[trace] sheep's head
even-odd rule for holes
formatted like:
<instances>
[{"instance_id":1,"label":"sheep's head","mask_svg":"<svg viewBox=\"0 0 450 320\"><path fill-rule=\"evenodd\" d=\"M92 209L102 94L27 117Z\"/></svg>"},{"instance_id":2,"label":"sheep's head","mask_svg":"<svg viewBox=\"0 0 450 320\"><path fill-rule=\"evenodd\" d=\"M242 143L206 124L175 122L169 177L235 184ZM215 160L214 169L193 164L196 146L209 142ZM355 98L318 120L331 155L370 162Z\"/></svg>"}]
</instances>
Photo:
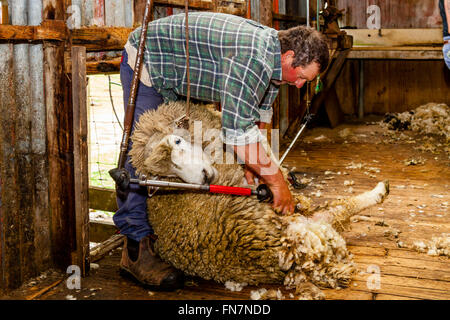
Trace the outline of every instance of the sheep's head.
<instances>
[{"instance_id":1,"label":"sheep's head","mask_svg":"<svg viewBox=\"0 0 450 320\"><path fill-rule=\"evenodd\" d=\"M212 182L217 175L217 170L212 166L212 162L199 146L192 144L179 135L172 134L164 137L154 146L147 146L145 152L145 158L141 172L146 174L170 177L176 176L186 182L200 184L207 184Z\"/></svg>"}]
</instances>

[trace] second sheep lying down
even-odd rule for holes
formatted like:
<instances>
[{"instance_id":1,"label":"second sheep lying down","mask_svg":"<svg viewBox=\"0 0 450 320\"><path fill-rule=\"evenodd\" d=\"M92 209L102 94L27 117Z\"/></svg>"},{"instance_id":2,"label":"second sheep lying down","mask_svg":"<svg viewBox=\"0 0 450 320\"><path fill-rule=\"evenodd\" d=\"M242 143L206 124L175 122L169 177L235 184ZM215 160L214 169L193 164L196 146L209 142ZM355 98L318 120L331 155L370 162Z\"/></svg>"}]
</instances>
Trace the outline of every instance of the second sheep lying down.
<instances>
[{"instance_id":1,"label":"second sheep lying down","mask_svg":"<svg viewBox=\"0 0 450 320\"><path fill-rule=\"evenodd\" d=\"M161 257L186 274L214 280L223 283L227 281L252 284L282 283L287 286L300 288L309 282L321 287L347 286L355 270L344 239L339 233L349 224L350 217L371 206L382 202L389 192L388 182L380 182L373 190L345 200L340 200L314 211L309 209L304 197L296 197L302 212L287 216L277 215L268 203L259 202L256 198L171 190L160 190L148 200L149 220L158 238L154 246ZM200 152L201 157L195 165L183 164L182 157L193 154L194 148L186 133L174 132L173 121L185 112L185 104L174 102L160 106L156 111L150 111L142 115L132 137L133 146L130 155L133 164L142 175L163 177L167 180L201 183L207 181L216 185L242 186L245 174L240 164L220 164L218 159L222 145L220 139L203 142L202 148L209 150L210 155ZM202 121L203 134L208 134L208 129L221 129L220 113L203 106L191 105L191 135L194 121Z\"/></svg>"}]
</instances>

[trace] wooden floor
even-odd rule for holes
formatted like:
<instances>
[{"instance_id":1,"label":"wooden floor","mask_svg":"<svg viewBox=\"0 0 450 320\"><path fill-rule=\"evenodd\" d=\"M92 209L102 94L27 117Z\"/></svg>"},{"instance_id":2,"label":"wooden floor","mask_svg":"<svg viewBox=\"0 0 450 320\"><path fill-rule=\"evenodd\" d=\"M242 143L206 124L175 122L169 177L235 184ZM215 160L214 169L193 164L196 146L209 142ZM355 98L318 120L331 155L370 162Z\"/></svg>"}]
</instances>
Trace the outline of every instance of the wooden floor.
<instances>
[{"instance_id":1,"label":"wooden floor","mask_svg":"<svg viewBox=\"0 0 450 320\"><path fill-rule=\"evenodd\" d=\"M395 141L383 135L383 131L378 125L348 123L334 129L318 128L307 131L285 162L290 167L295 166L299 177L314 178L309 186L300 191L307 195L320 190L321 197L311 196L318 203L349 195L349 186L344 186L344 181L354 181L353 195L373 188L378 181L388 179L390 183L390 194L384 203L361 213L363 217L352 224L352 230L344 234L359 272L348 288L337 290L324 289L326 299L450 299L450 263L447 257L438 257L416 252L409 247L417 240L428 240L443 233L450 233L450 218L448 205L450 201L450 166L449 155L444 152L436 153L418 151L413 149L421 144L403 140ZM92 299L250 299L250 291L259 288L280 289L289 300L289 291L280 286L245 287L241 292L231 292L222 285L198 279L190 279L183 290L171 293L150 292L127 279L122 278L118 272L120 249L98 262L100 268L92 271L90 276L82 279L81 290L68 290L64 280L57 286L35 298L40 299L65 299L68 294L79 300ZM50 277L34 286L27 286L9 296L16 298L29 297L57 279ZM413 159L425 162L418 165L408 165L404 162ZM387 236L386 231L399 232L398 238ZM344 138L339 135L348 127L351 134ZM373 270L379 270L379 284L376 274L371 274ZM319 183L323 186L322 191L316 187ZM353 168L362 163L363 168Z\"/></svg>"}]
</instances>

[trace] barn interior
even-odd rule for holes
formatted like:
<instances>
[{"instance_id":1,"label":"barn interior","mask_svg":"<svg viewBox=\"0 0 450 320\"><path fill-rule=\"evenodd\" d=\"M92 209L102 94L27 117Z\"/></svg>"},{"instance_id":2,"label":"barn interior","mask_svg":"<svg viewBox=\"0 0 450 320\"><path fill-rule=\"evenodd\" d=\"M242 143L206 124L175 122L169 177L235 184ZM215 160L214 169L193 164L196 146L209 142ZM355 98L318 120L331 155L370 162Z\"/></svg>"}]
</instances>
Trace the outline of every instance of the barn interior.
<instances>
[{"instance_id":1,"label":"barn interior","mask_svg":"<svg viewBox=\"0 0 450 320\"><path fill-rule=\"evenodd\" d=\"M306 128L290 150L283 165L293 172L303 187L293 191L311 198L315 206L372 189L379 181L390 180L390 194L383 204L369 208L353 218L352 227L343 234L358 271L348 287L333 289L322 288L326 300L450 300L450 215L450 72L443 59L442 21L437 1L284 0L190 0L188 4L189 11L209 11L227 13L251 19L278 30L298 25L309 25L320 30L329 40L330 64L319 78L300 88L281 84L269 132L279 132L280 158L290 146L302 126ZM111 218L117 208L114 184L107 173L116 163L122 136L123 102L119 76L121 53L131 31L142 24L146 0L1 0L2 16L0 27L0 164L0 300L179 300L272 299L297 300L299 295L281 284L237 287L189 276L183 289L173 292L152 291L118 274L123 240ZM184 12L185 0L153 0L153 20ZM82 286L77 288L71 280L79 272ZM305 125L305 118L310 115L312 119Z\"/></svg>"}]
</instances>

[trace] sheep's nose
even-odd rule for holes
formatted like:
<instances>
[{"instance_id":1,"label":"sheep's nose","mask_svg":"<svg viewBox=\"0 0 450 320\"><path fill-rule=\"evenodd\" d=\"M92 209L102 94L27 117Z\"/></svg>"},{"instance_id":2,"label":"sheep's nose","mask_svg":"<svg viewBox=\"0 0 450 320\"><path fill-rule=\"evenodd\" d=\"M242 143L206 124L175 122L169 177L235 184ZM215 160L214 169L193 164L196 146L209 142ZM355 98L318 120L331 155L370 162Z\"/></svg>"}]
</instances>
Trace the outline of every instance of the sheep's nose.
<instances>
[{"instance_id":1,"label":"sheep's nose","mask_svg":"<svg viewBox=\"0 0 450 320\"><path fill-rule=\"evenodd\" d=\"M202 170L203 176L203 184L210 184L214 179L214 171L211 171L211 173L207 173L209 172L205 169Z\"/></svg>"}]
</instances>

